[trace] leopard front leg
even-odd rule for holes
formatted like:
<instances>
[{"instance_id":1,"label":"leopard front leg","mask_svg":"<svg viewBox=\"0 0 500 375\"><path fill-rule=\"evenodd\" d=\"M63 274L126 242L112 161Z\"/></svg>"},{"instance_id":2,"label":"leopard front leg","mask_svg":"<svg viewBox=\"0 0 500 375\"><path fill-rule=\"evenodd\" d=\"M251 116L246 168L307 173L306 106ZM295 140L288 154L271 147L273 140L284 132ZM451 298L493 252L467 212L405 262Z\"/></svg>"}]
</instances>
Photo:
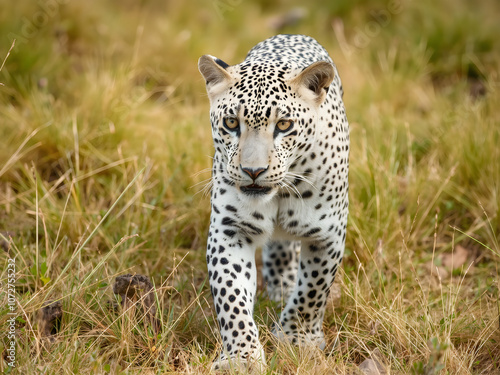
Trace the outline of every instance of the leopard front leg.
<instances>
[{"instance_id":1,"label":"leopard front leg","mask_svg":"<svg viewBox=\"0 0 500 375\"><path fill-rule=\"evenodd\" d=\"M295 284L298 266L300 250L301 245L300 241L283 241L271 240L263 248L262 254L263 268L263 275L267 290L268 295L271 300L278 302L287 300Z\"/></svg>"},{"instance_id":2,"label":"leopard front leg","mask_svg":"<svg viewBox=\"0 0 500 375\"><path fill-rule=\"evenodd\" d=\"M270 236L272 229L272 220L265 211L268 207L259 210L259 205L254 205L249 208L238 203L237 208L233 205L238 202L237 196L226 198L233 192L228 190L224 195L225 201L213 199L211 221L207 249L207 261L210 284L221 335L223 347L219 360L214 363L214 368L237 368L241 366L262 368L265 363L265 358L263 348L259 341L258 328L253 318L253 314L257 280L255 257L256 248L264 243ZM217 198L221 195L213 193ZM236 202L231 205L226 202ZM252 217L258 217L252 222Z\"/></svg>"},{"instance_id":3,"label":"leopard front leg","mask_svg":"<svg viewBox=\"0 0 500 375\"><path fill-rule=\"evenodd\" d=\"M303 240L296 285L287 302L280 316L280 325L275 328L274 333L280 340L295 343L313 344L323 350L326 344L322 327L329 291L341 262L344 248L344 239L337 237L335 241L321 241Z\"/></svg>"}]
</instances>

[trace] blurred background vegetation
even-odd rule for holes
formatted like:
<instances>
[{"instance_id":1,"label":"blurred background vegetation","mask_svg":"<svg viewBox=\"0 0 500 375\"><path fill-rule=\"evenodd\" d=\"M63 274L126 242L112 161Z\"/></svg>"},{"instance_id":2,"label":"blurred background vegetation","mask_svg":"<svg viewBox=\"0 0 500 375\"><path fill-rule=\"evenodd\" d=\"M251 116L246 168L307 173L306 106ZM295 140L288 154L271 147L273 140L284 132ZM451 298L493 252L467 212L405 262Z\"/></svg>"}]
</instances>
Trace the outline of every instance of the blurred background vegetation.
<instances>
[{"instance_id":1,"label":"blurred background vegetation","mask_svg":"<svg viewBox=\"0 0 500 375\"><path fill-rule=\"evenodd\" d=\"M329 51L340 72L351 133L350 216L343 273L338 277L341 296L330 306L325 325L332 346L329 358L340 370L359 364L375 348L380 349L394 373L425 373L436 353L436 369L444 363L443 373L497 373L500 366L499 302L500 98L500 4L494 0L480 1L343 0L326 2L217 0L209 1L23 0L7 2L0 7L0 64L17 39L0 73L0 206L0 232L3 237L1 262L16 256L20 340L18 356L25 373L57 373L63 362L72 366L68 373L139 371L180 371L185 368L206 370L218 344L207 285L204 252L209 216L209 198L201 191L207 180L213 151L204 83L197 70L197 59L208 52L232 65L241 62L252 45L279 32L312 35ZM164 322L161 334L152 340L147 331L132 332L116 322L105 307L114 278L123 272L149 275L157 285ZM32 359L36 326L29 322L48 299L61 299L65 315L54 353ZM269 323L280 311L262 297L256 307L262 323ZM296 371L303 363L294 362L291 354L284 362L274 361L269 371ZM432 337L445 346L428 345ZM6 267L2 267L2 282L7 278ZM132 342L125 351L119 343ZM447 259L455 253L455 264Z\"/></svg>"}]
</instances>

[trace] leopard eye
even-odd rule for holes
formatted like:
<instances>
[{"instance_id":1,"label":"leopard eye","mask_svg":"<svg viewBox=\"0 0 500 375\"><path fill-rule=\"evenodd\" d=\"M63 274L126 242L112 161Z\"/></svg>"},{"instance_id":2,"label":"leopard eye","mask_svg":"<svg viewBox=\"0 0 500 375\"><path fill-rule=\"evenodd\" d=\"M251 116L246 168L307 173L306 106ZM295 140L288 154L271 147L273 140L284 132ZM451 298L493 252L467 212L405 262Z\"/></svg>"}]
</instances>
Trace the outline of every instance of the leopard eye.
<instances>
[{"instance_id":1,"label":"leopard eye","mask_svg":"<svg viewBox=\"0 0 500 375\"><path fill-rule=\"evenodd\" d=\"M223 119L223 123L226 128L230 130L234 130L238 128L239 124L239 120L233 117L226 117Z\"/></svg>"},{"instance_id":2,"label":"leopard eye","mask_svg":"<svg viewBox=\"0 0 500 375\"><path fill-rule=\"evenodd\" d=\"M293 121L289 120L281 120L277 122L276 126L279 131L283 132L289 130L293 127Z\"/></svg>"}]
</instances>

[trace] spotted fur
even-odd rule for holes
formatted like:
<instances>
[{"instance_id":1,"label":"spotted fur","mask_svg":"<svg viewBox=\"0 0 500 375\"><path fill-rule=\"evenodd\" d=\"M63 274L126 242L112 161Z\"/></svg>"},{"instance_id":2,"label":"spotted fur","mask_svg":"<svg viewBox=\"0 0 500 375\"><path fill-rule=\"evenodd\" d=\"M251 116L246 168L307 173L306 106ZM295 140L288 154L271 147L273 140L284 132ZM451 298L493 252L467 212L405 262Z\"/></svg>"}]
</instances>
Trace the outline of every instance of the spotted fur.
<instances>
[{"instance_id":1,"label":"spotted fur","mask_svg":"<svg viewBox=\"0 0 500 375\"><path fill-rule=\"evenodd\" d=\"M213 185L211 199L212 210L207 250L207 261L210 284L224 348L219 361L222 366L232 360L264 362L264 355L253 316L256 282L255 252L257 247L263 247L263 272L269 296L274 300L284 299L286 303L274 332L280 340L325 346L322 326L328 294L343 255L348 211L348 165L349 137L348 124L342 99L342 85L335 66L325 49L312 38L301 35L278 35L256 45L241 64L231 66L208 54L200 58L199 69L206 81L208 96L211 104L210 115L215 150L212 175Z\"/></svg>"}]
</instances>

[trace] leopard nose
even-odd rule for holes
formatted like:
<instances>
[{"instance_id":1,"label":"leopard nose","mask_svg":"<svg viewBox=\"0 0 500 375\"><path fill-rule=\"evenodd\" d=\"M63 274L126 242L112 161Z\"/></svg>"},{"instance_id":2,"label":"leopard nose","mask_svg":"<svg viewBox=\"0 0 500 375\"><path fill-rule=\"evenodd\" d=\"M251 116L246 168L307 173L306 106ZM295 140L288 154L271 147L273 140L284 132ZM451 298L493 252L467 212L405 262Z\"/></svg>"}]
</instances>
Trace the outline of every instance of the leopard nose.
<instances>
[{"instance_id":1,"label":"leopard nose","mask_svg":"<svg viewBox=\"0 0 500 375\"><path fill-rule=\"evenodd\" d=\"M255 183L255 181L258 177L261 174L268 170L269 166L268 166L265 168L255 168L243 167L240 163L240 167L244 173L246 173Z\"/></svg>"}]
</instances>

